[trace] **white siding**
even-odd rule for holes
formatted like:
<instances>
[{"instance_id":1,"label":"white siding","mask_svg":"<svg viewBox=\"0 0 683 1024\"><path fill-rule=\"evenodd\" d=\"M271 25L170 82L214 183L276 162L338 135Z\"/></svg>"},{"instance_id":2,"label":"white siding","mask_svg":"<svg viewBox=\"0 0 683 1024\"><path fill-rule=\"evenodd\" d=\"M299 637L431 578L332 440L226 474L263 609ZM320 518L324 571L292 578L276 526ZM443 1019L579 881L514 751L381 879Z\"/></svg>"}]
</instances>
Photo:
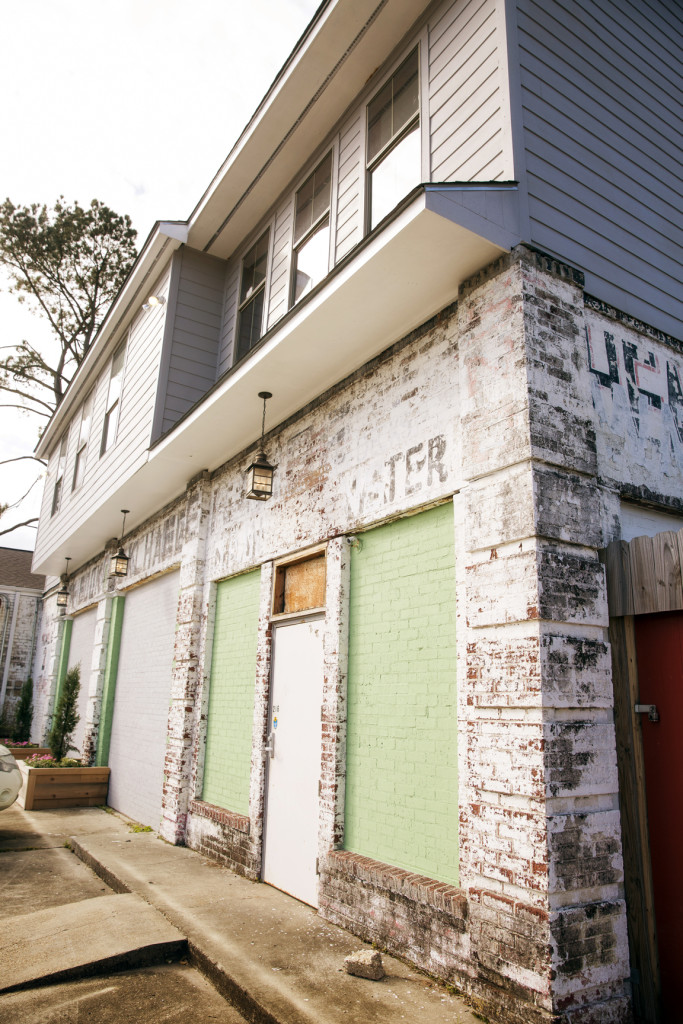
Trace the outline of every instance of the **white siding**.
<instances>
[{"instance_id":1,"label":"white siding","mask_svg":"<svg viewBox=\"0 0 683 1024\"><path fill-rule=\"evenodd\" d=\"M679 4L570 0L519 0L518 9L523 113L532 243L584 269L587 291L663 331L683 338L680 283L683 272L683 169L683 90L683 17Z\"/></svg>"},{"instance_id":2,"label":"white siding","mask_svg":"<svg viewBox=\"0 0 683 1024\"><path fill-rule=\"evenodd\" d=\"M97 610L93 609L76 617L73 622L69 649L68 666L69 670L78 665L80 666L80 687L78 705L79 720L73 734L73 745L75 749L69 752L66 756L75 757L81 757L88 713L90 683Z\"/></svg>"},{"instance_id":3,"label":"white siding","mask_svg":"<svg viewBox=\"0 0 683 1024\"><path fill-rule=\"evenodd\" d=\"M293 217L294 199L292 194L286 198L277 211L274 224L274 233L271 264L269 269L270 283L268 306L265 329L269 328L286 313L289 307L292 249Z\"/></svg>"},{"instance_id":4,"label":"white siding","mask_svg":"<svg viewBox=\"0 0 683 1024\"><path fill-rule=\"evenodd\" d=\"M100 448L107 397L111 359L107 361L97 380L90 441L83 484L76 492L71 492L80 408L76 408L71 422L64 491L60 511L50 518L51 487L46 489L41 521L36 544L36 558L40 560L59 543L61 538L68 536L146 459L151 436L165 318L166 306L159 306L147 311L141 311L135 319L129 332L123 378L119 420L115 444L100 458ZM149 292L167 297L170 273L170 266ZM54 471L50 468L49 478L54 482ZM51 464L57 457L53 454Z\"/></svg>"},{"instance_id":5,"label":"white siding","mask_svg":"<svg viewBox=\"0 0 683 1024\"><path fill-rule=\"evenodd\" d=\"M342 258L363 238L364 228L364 167L365 157L364 134L365 117L363 110L355 113L353 117L341 130L338 152L336 235L335 263Z\"/></svg>"},{"instance_id":6,"label":"white siding","mask_svg":"<svg viewBox=\"0 0 683 1024\"><path fill-rule=\"evenodd\" d=\"M507 92L503 90L502 51L506 44L496 0L457 0L441 8L429 23L429 110L431 180L436 182L509 179L514 177L506 155L509 151L509 122L507 106Z\"/></svg>"},{"instance_id":7,"label":"white siding","mask_svg":"<svg viewBox=\"0 0 683 1024\"><path fill-rule=\"evenodd\" d=\"M111 806L138 821L158 829L161 820L164 767L172 677L173 652L180 574L173 572L132 591L126 596L115 695L109 758L111 772L108 801Z\"/></svg>"}]
</instances>

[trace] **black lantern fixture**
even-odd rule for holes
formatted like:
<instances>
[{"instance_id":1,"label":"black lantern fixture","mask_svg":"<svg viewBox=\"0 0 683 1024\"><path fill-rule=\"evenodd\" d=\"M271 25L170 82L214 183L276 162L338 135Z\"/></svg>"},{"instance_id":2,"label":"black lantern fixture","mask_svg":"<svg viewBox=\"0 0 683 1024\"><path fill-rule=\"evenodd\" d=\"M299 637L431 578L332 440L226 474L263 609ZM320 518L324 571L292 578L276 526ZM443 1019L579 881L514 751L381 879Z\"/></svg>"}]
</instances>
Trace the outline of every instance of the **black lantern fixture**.
<instances>
[{"instance_id":1,"label":"black lantern fixture","mask_svg":"<svg viewBox=\"0 0 683 1024\"><path fill-rule=\"evenodd\" d=\"M258 397L263 399L262 427L260 449L255 460L249 467L247 471L247 483L248 487L246 497L257 500L266 500L272 496L274 467L270 465L264 450L264 440L266 403L273 395L269 392L264 391L258 393Z\"/></svg>"},{"instance_id":2,"label":"black lantern fixture","mask_svg":"<svg viewBox=\"0 0 683 1024\"><path fill-rule=\"evenodd\" d=\"M70 557L65 557L65 570L61 578L62 585L60 589L57 593L56 603L62 615L68 603L69 592L67 584L68 584L68 562L71 560Z\"/></svg>"},{"instance_id":3,"label":"black lantern fixture","mask_svg":"<svg viewBox=\"0 0 683 1024\"><path fill-rule=\"evenodd\" d=\"M111 556L110 563L110 576L119 577L127 577L128 569L129 556L127 556L123 548L123 540L125 529L125 519L130 510L121 510L123 516L120 545L117 552Z\"/></svg>"}]
</instances>

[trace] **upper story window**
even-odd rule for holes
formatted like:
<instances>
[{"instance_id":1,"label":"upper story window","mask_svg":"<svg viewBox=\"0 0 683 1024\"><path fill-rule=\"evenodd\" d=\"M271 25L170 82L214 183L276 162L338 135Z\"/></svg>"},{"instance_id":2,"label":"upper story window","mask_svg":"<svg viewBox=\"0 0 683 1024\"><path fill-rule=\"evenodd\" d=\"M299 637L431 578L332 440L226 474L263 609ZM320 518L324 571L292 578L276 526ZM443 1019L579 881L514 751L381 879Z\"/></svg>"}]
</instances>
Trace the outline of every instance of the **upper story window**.
<instances>
[{"instance_id":1,"label":"upper story window","mask_svg":"<svg viewBox=\"0 0 683 1024\"><path fill-rule=\"evenodd\" d=\"M124 342L115 352L112 361L103 429L100 454L101 456L112 446L115 441L120 409L123 370L124 364L126 347Z\"/></svg>"},{"instance_id":2,"label":"upper story window","mask_svg":"<svg viewBox=\"0 0 683 1024\"><path fill-rule=\"evenodd\" d=\"M269 241L269 230L266 230L242 260L242 270L237 332L237 346L236 359L241 359L256 343L262 335L266 276Z\"/></svg>"},{"instance_id":3,"label":"upper story window","mask_svg":"<svg viewBox=\"0 0 683 1024\"><path fill-rule=\"evenodd\" d=\"M317 167L296 193L294 239L293 280L292 303L296 302L309 291L329 272L330 230L330 212L332 157L331 151Z\"/></svg>"},{"instance_id":4,"label":"upper story window","mask_svg":"<svg viewBox=\"0 0 683 1024\"><path fill-rule=\"evenodd\" d=\"M51 516L55 515L60 507L63 489L63 482L66 463L66 459L68 438L68 431L66 431L60 441L57 462L56 476L53 490L53 494L51 510Z\"/></svg>"},{"instance_id":5,"label":"upper story window","mask_svg":"<svg viewBox=\"0 0 683 1024\"><path fill-rule=\"evenodd\" d=\"M369 203L370 229L374 228L421 179L421 143L419 121L419 72L418 51L416 48L403 62L389 80L369 103L367 109L367 163L369 182Z\"/></svg>"},{"instance_id":6,"label":"upper story window","mask_svg":"<svg viewBox=\"0 0 683 1024\"><path fill-rule=\"evenodd\" d=\"M84 476L88 445L91 429L94 394L94 390L92 390L83 404L81 411L81 416L79 434L76 453L72 486L72 490L75 490L82 484Z\"/></svg>"}]
</instances>

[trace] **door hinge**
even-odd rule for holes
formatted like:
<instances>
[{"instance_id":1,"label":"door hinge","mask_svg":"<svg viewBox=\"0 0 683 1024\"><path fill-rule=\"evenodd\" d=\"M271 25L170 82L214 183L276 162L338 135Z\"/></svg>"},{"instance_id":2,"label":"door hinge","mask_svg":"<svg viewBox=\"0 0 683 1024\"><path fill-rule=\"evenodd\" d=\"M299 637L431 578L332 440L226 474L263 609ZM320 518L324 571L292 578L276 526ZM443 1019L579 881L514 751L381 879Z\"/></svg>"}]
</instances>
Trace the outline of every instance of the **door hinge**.
<instances>
[{"instance_id":1,"label":"door hinge","mask_svg":"<svg viewBox=\"0 0 683 1024\"><path fill-rule=\"evenodd\" d=\"M660 720L658 710L656 704L635 704L634 708L635 714L646 713L650 722L657 722Z\"/></svg>"}]
</instances>

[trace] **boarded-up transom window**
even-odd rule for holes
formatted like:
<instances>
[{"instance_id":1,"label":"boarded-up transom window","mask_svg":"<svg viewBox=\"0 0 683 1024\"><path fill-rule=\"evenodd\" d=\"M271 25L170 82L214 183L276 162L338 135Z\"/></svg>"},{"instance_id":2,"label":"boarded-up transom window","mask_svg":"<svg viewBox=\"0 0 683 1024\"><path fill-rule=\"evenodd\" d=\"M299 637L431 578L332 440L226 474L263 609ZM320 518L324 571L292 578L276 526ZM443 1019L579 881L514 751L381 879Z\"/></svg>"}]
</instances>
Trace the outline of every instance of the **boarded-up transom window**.
<instances>
[{"instance_id":1,"label":"boarded-up transom window","mask_svg":"<svg viewBox=\"0 0 683 1024\"><path fill-rule=\"evenodd\" d=\"M326 564L325 553L321 552L309 557L276 566L273 606L273 614L290 614L325 607Z\"/></svg>"}]
</instances>

